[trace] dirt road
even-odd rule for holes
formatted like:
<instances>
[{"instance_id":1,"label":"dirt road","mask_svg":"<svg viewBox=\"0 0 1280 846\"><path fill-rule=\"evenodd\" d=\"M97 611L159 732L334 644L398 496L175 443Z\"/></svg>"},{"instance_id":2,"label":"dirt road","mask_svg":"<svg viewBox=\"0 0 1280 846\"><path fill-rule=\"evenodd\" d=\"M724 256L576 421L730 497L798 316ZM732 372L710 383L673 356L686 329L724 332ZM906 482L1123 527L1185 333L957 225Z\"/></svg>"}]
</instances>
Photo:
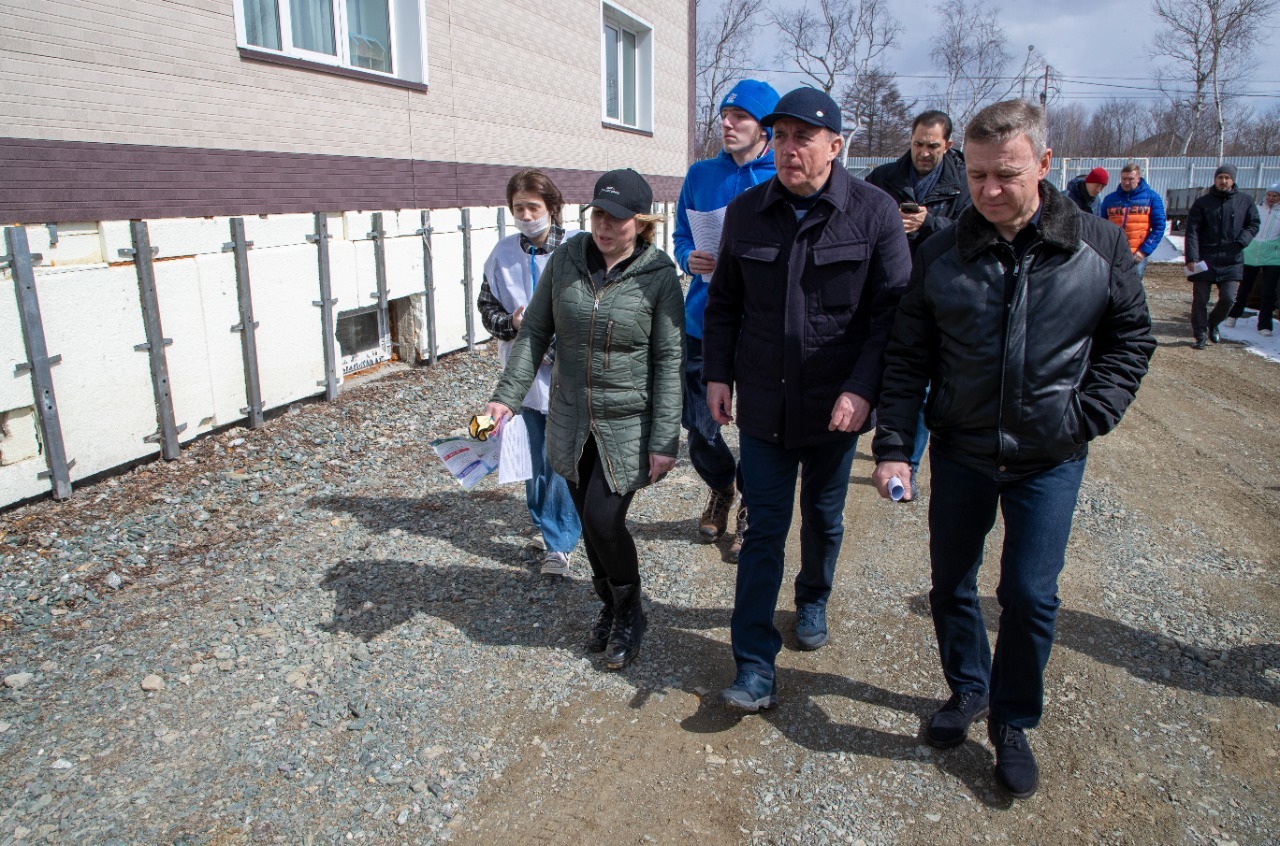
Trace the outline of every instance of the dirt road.
<instances>
[{"instance_id":1,"label":"dirt road","mask_svg":"<svg viewBox=\"0 0 1280 846\"><path fill-rule=\"evenodd\" d=\"M1042 765L1042 790L1030 800L1013 803L994 783L986 734L943 754L920 742L921 725L945 693L927 609L927 464L921 505L891 505L874 496L864 441L850 486L828 647L809 654L787 646L779 660L780 708L743 719L722 712L714 693L733 679L727 631L735 573L720 547L695 544L693 521L706 495L688 463L637 497L631 515L643 561L651 626L639 661L624 673L608 673L580 646L595 605L580 559L570 580L541 577L520 551L527 520L521 491L490 486L466 495L440 470L427 442L482 406L497 373L490 354L457 356L347 391L336 403L301 406L257 432L224 432L189 446L177 463L148 465L78 492L69 504L42 502L0 516L0 844L299 843L614 844L1252 844L1280 843L1280 366L1230 344L1190 350L1189 293L1176 266L1151 266L1146 279L1160 347L1137 401L1117 431L1093 446L1068 556L1043 726L1030 735ZM980 580L990 626L995 617L993 564ZM785 587L777 620L785 632L793 621ZM998 559L998 526L987 559Z\"/></svg>"}]
</instances>

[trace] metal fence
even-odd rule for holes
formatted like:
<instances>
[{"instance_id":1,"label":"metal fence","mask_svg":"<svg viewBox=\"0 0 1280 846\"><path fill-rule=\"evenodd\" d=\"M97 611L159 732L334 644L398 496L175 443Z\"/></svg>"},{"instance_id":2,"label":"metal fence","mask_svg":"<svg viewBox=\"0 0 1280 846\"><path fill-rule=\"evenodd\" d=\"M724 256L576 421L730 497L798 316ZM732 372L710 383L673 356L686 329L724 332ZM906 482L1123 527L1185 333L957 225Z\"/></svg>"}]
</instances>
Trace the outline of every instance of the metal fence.
<instances>
[{"instance_id":1,"label":"metal fence","mask_svg":"<svg viewBox=\"0 0 1280 846\"><path fill-rule=\"evenodd\" d=\"M1129 161L1137 161L1142 167L1143 176L1151 187L1163 196L1171 189L1209 186L1213 180L1213 172L1221 162L1215 157L1082 157L1057 159L1053 163L1050 179L1059 187L1065 186L1070 179L1100 166L1108 170L1112 178L1107 190L1117 188L1120 169ZM1244 188L1266 187L1280 180L1280 156L1254 156L1250 157L1229 157L1225 160L1237 167L1237 187ZM874 167L893 160L897 157L850 157L845 165L855 176L866 176Z\"/></svg>"}]
</instances>

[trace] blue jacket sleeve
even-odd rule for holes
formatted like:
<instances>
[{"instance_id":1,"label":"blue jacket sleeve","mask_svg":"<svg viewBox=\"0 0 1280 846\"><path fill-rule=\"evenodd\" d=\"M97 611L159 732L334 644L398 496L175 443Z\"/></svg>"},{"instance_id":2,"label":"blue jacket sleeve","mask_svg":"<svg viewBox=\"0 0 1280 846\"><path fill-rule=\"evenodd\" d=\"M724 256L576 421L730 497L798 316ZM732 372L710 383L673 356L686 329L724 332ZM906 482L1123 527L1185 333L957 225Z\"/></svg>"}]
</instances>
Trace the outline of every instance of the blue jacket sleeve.
<instances>
[{"instance_id":1,"label":"blue jacket sleeve","mask_svg":"<svg viewBox=\"0 0 1280 846\"><path fill-rule=\"evenodd\" d=\"M1140 252L1149 257L1155 252L1164 237L1166 222L1166 217L1163 202L1158 193L1152 190L1150 221L1150 232L1140 247Z\"/></svg>"},{"instance_id":2,"label":"blue jacket sleeve","mask_svg":"<svg viewBox=\"0 0 1280 846\"><path fill-rule=\"evenodd\" d=\"M694 250L694 244L687 212L691 202L690 191L690 180L686 177L678 200L673 238L677 264L684 273L692 275L689 270L688 263L689 254Z\"/></svg>"}]
</instances>

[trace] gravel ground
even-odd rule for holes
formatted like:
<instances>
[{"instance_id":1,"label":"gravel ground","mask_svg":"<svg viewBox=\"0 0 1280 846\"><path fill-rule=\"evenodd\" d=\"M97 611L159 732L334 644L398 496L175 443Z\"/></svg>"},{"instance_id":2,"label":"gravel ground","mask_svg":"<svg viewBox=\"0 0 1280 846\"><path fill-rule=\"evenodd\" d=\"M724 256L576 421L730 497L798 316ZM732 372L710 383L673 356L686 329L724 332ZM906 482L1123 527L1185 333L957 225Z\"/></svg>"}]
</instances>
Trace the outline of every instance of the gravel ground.
<instances>
[{"instance_id":1,"label":"gravel ground","mask_svg":"<svg viewBox=\"0 0 1280 846\"><path fill-rule=\"evenodd\" d=\"M645 573L651 628L639 661L614 675L580 645L596 604L580 555L570 579L539 576L527 541L522 487L491 484L465 494L436 462L428 440L457 429L484 401L497 375L493 350L447 357L434 369L401 370L346 390L337 402L298 404L257 431L227 430L190 445L177 462L149 464L78 491L68 503L41 502L0 514L0 844L667 843L740 844L1043 843L1280 844L1280 604L1275 365L1225 344L1200 354L1186 347L1186 287L1155 269L1147 276L1162 349L1129 420L1095 448L1077 512L1042 728L1031 734L1044 770L1037 797L1013 803L995 786L985 735L943 754L920 743L921 723L944 693L927 608L926 506L891 506L873 496L865 447L854 469L828 648L780 656L781 707L763 717L734 718L714 704L714 691L732 679L727 630L734 576L721 547L692 542L705 491L684 458L665 482L638 495L631 513ZM994 622L994 573L984 571L983 594ZM784 593L778 620L784 631L793 617Z\"/></svg>"}]
</instances>

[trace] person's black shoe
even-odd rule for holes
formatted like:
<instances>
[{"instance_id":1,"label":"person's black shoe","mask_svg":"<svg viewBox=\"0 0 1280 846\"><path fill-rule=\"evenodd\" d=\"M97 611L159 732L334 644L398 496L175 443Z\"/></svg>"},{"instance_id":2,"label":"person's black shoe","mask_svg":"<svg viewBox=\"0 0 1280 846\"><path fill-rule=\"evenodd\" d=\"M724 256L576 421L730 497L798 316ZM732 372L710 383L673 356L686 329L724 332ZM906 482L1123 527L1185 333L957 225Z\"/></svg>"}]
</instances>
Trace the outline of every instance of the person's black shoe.
<instances>
[{"instance_id":1,"label":"person's black shoe","mask_svg":"<svg viewBox=\"0 0 1280 846\"><path fill-rule=\"evenodd\" d=\"M607 647L614 620L613 597L607 578L592 578L593 586L603 605L591 632L587 645L589 651L595 653L603 652Z\"/></svg>"},{"instance_id":2,"label":"person's black shoe","mask_svg":"<svg viewBox=\"0 0 1280 846\"><path fill-rule=\"evenodd\" d=\"M1220 342L1220 335L1219 326L1216 324L1209 328L1209 339L1211 342L1216 344Z\"/></svg>"},{"instance_id":3,"label":"person's black shoe","mask_svg":"<svg viewBox=\"0 0 1280 846\"><path fill-rule=\"evenodd\" d=\"M1206 340L1202 339L1197 339L1192 345L1191 349L1198 350L1203 350L1206 348L1207 344Z\"/></svg>"},{"instance_id":4,"label":"person's black shoe","mask_svg":"<svg viewBox=\"0 0 1280 846\"><path fill-rule=\"evenodd\" d=\"M926 727L925 739L928 744L936 748L946 749L959 745L965 741L969 728L973 722L987 717L989 710L989 699L986 693L972 691L952 695L944 705L932 715Z\"/></svg>"},{"instance_id":5,"label":"person's black shoe","mask_svg":"<svg viewBox=\"0 0 1280 846\"><path fill-rule=\"evenodd\" d=\"M614 604L614 618L605 653L606 667L611 670L620 670L632 662L639 652L642 639L647 627L647 618L641 604L641 591L640 584L620 585L610 582L609 586L612 593Z\"/></svg>"},{"instance_id":6,"label":"person's black shoe","mask_svg":"<svg viewBox=\"0 0 1280 846\"><path fill-rule=\"evenodd\" d=\"M997 779L1014 798L1023 799L1032 796L1038 788L1038 766L1023 730L1004 724L988 723L988 736L994 748L996 760L994 771Z\"/></svg>"},{"instance_id":7,"label":"person's black shoe","mask_svg":"<svg viewBox=\"0 0 1280 846\"><path fill-rule=\"evenodd\" d=\"M798 645L802 650L809 651L817 650L826 644L829 638L825 612L825 606L814 603L797 605L795 634Z\"/></svg>"}]
</instances>

